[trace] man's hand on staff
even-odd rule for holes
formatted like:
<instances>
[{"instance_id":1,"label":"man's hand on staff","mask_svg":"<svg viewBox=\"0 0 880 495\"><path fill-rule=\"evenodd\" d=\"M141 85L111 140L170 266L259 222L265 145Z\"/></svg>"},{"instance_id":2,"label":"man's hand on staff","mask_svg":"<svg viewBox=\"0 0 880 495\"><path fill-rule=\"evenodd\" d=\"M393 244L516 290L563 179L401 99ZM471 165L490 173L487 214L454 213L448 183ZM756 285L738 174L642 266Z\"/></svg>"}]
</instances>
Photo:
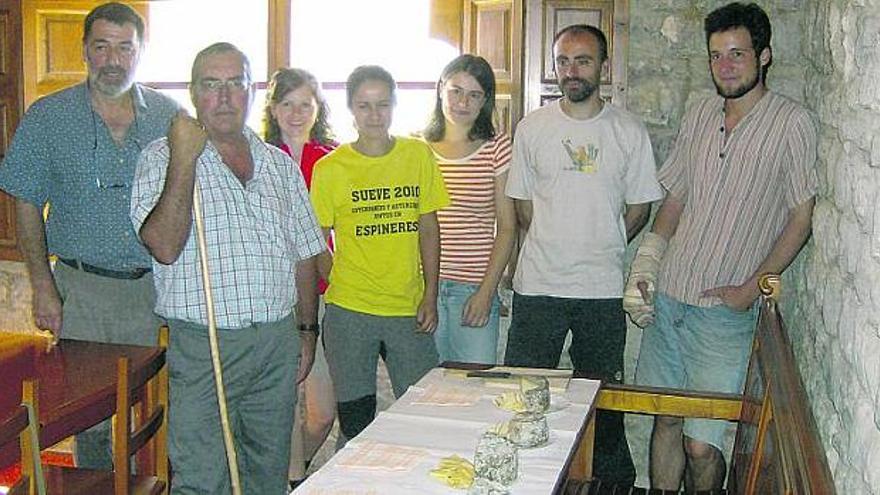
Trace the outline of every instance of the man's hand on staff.
<instances>
[{"instance_id":1,"label":"man's hand on staff","mask_svg":"<svg viewBox=\"0 0 880 495\"><path fill-rule=\"evenodd\" d=\"M172 120L168 133L168 140L172 155L176 159L171 162L191 164L194 167L198 157L202 152L207 142L208 136L204 124L188 115L185 111L181 110Z\"/></svg>"}]
</instances>

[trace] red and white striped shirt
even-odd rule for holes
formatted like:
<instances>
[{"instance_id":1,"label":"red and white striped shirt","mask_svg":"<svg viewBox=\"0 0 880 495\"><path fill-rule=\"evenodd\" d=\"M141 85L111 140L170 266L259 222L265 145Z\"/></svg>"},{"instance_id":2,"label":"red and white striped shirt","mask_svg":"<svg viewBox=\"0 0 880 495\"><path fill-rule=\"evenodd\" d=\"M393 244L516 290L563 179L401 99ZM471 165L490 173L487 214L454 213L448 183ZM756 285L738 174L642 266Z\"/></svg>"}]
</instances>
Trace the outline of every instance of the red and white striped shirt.
<instances>
[{"instance_id":1,"label":"red and white striped shirt","mask_svg":"<svg viewBox=\"0 0 880 495\"><path fill-rule=\"evenodd\" d=\"M789 210L807 201L816 194L817 129L809 113L800 104L769 91L726 137L724 126L723 99L716 96L700 101L686 113L671 153L659 172L659 181L671 194L685 203L678 226L663 260L658 281L660 291L684 303L704 307L720 304L720 299L702 297L701 292L716 287L741 284L751 276L771 250L787 221Z\"/></svg>"},{"instance_id":2,"label":"red and white striped shirt","mask_svg":"<svg viewBox=\"0 0 880 495\"><path fill-rule=\"evenodd\" d=\"M451 205L437 212L441 238L440 267L440 277L452 281L480 284L486 272L495 237L495 178L507 171L511 157L511 140L505 135L499 135L483 143L472 155L458 159L448 159L434 152L451 199Z\"/></svg>"}]
</instances>

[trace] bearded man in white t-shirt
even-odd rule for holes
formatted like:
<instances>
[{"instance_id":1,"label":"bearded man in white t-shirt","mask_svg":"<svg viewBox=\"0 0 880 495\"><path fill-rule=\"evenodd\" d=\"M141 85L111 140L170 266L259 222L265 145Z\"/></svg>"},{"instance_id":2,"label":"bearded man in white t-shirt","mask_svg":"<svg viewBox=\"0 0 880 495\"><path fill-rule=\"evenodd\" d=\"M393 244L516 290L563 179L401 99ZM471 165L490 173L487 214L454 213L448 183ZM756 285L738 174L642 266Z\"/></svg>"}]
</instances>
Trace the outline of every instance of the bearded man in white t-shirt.
<instances>
[{"instance_id":1,"label":"bearded man in white t-shirt","mask_svg":"<svg viewBox=\"0 0 880 495\"><path fill-rule=\"evenodd\" d=\"M624 280L623 261L627 242L646 224L652 202L662 197L650 140L644 124L636 116L602 101L597 88L608 69L606 37L598 28L577 24L559 31L553 43L554 63L563 98L527 115L516 130L512 163L506 193L515 200L519 226L526 233L514 277L513 313L504 364L535 367L557 367L567 332L573 333L569 353L575 370L587 372L609 382L620 383L623 378L623 358L626 336L626 325L622 302ZM622 413L598 412L593 473L605 482L633 484L635 473L624 432Z\"/></svg>"}]
</instances>

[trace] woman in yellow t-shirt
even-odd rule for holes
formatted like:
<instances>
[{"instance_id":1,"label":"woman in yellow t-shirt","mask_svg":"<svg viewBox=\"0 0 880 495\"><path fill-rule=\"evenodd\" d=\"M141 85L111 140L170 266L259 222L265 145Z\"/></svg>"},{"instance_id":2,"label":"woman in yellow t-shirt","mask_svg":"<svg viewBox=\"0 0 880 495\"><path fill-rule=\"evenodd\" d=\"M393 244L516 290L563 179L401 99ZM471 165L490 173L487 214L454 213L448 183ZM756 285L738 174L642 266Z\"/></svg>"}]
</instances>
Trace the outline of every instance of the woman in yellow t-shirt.
<instances>
[{"instance_id":1,"label":"woman in yellow t-shirt","mask_svg":"<svg viewBox=\"0 0 880 495\"><path fill-rule=\"evenodd\" d=\"M324 339L325 351L333 383L342 433L348 440L358 434L374 418L376 402L376 368L380 347L385 349L385 359L395 396L400 395L439 362L432 335L437 323L437 298L439 263L439 229L435 212L449 203L442 177L429 147L422 141L389 134L395 103L395 82L387 71L377 66L362 66L355 69L347 80L347 104L353 116L358 133L357 141L342 145L318 162L313 172L311 196L319 222L327 235L333 231L336 252L319 259L321 275L331 282L325 296Z\"/></svg>"}]
</instances>

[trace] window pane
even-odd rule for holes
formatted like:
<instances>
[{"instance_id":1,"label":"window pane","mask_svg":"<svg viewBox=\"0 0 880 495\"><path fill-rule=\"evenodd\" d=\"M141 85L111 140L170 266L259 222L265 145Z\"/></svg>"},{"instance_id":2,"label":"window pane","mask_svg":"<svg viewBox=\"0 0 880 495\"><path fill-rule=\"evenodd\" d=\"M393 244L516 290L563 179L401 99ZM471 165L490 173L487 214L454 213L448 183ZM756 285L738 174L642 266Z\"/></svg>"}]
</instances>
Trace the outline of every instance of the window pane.
<instances>
[{"instance_id":1,"label":"window pane","mask_svg":"<svg viewBox=\"0 0 880 495\"><path fill-rule=\"evenodd\" d=\"M345 81L352 69L358 65L371 64L381 65L390 71L397 81L436 81L443 66L458 54L454 46L429 38L430 0L375 0L363 1L341 0L300 0L292 3L291 55L292 65L313 71L318 78L327 81ZM322 22L332 17L332 23Z\"/></svg>"},{"instance_id":2,"label":"window pane","mask_svg":"<svg viewBox=\"0 0 880 495\"><path fill-rule=\"evenodd\" d=\"M240 48L249 58L253 75L256 81L265 81L267 72L268 2L248 0L186 0L186 1L149 2L149 31L147 36L148 44L141 60L138 75L138 80L152 82L187 82L190 78L191 66L197 52L216 41L228 41Z\"/></svg>"},{"instance_id":3,"label":"window pane","mask_svg":"<svg viewBox=\"0 0 880 495\"><path fill-rule=\"evenodd\" d=\"M435 91L431 89L425 90L417 89L403 90L397 89L397 106L395 107L392 124L390 131L393 135L405 136L422 130L433 108ZM349 142L356 139L356 132L353 125L353 118L346 105L346 95L345 90L328 90L324 89L323 93L331 108L330 122L337 140L341 142Z\"/></svg>"},{"instance_id":4,"label":"window pane","mask_svg":"<svg viewBox=\"0 0 880 495\"><path fill-rule=\"evenodd\" d=\"M321 82L344 82L355 67L368 64L380 65L387 69L397 81L424 83L397 90L398 101L391 130L392 134L405 135L422 129L433 104L434 92L432 88L444 66L458 54L457 48L445 42L429 38L430 0L298 0L292 3L291 28L291 65L311 71ZM352 118L346 106L344 89L325 89L325 94L331 109L331 123L340 141L350 141L356 134L352 126ZM321 21L332 17L332 33L328 33L328 24Z\"/></svg>"}]
</instances>

